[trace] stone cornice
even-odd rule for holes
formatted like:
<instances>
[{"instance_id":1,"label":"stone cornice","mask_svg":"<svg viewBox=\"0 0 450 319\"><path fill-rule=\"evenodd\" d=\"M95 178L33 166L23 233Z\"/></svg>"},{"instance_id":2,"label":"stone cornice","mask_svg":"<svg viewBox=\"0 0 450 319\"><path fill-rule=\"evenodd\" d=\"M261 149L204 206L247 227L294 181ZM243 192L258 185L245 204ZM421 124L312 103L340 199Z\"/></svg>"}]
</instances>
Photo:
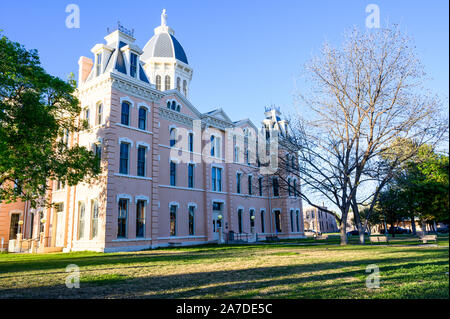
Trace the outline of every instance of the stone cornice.
<instances>
[{"instance_id":1,"label":"stone cornice","mask_svg":"<svg viewBox=\"0 0 450 319\"><path fill-rule=\"evenodd\" d=\"M159 107L159 116L167 120L176 122L180 124L186 125L190 127L194 126L193 125L193 118L184 114L172 110L164 107Z\"/></svg>"},{"instance_id":2,"label":"stone cornice","mask_svg":"<svg viewBox=\"0 0 450 319\"><path fill-rule=\"evenodd\" d=\"M154 89L149 85L138 81L134 79L111 72L102 75L92 80L85 83L77 89L77 96L81 97L92 92L92 91L96 91L101 88L110 87L121 91L127 94L140 98L152 101L157 101L163 97L163 94L155 89Z\"/></svg>"}]
</instances>

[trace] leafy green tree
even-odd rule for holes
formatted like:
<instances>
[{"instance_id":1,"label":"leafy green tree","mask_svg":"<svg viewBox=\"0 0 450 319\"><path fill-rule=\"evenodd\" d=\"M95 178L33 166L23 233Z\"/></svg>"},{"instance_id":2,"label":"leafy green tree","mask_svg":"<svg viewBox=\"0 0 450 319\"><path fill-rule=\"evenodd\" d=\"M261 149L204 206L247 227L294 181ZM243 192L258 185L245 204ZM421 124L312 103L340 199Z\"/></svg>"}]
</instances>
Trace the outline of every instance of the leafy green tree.
<instances>
[{"instance_id":1,"label":"leafy green tree","mask_svg":"<svg viewBox=\"0 0 450 319\"><path fill-rule=\"evenodd\" d=\"M380 221L384 219L385 223L390 225L391 229L397 226L404 218L408 216L407 212L407 208L402 200L402 190L390 184L386 189L381 192L379 196L377 205L375 207L376 214L381 218ZM393 237L395 237L395 232L392 233Z\"/></svg>"},{"instance_id":2,"label":"leafy green tree","mask_svg":"<svg viewBox=\"0 0 450 319\"><path fill-rule=\"evenodd\" d=\"M96 176L100 170L97 159L92 151L78 145L70 146L69 139L72 134L83 128L86 123L78 123L76 119L81 110L77 99L74 94L76 85L73 78L67 82L48 74L41 66L37 50L27 50L19 43L10 41L6 36L1 36L0 41L0 200L6 202L16 201L17 199L30 200L33 205L47 193L49 180L58 180L69 185L74 185L82 181Z\"/></svg>"},{"instance_id":3,"label":"leafy green tree","mask_svg":"<svg viewBox=\"0 0 450 319\"><path fill-rule=\"evenodd\" d=\"M404 199L407 204L409 210L423 221L428 222L434 221L448 223L449 217L449 156L436 153L430 146L424 145L419 151L414 161L409 162L403 175L398 178L397 183L404 191Z\"/></svg>"}]
</instances>

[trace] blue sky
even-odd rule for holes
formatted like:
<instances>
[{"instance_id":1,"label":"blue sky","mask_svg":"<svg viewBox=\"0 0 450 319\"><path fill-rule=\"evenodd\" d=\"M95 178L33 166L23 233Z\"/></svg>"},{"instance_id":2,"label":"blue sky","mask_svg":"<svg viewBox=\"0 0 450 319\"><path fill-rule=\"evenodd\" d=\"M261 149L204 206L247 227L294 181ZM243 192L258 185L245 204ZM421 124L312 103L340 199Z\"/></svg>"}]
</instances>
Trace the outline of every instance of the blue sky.
<instances>
[{"instance_id":1,"label":"blue sky","mask_svg":"<svg viewBox=\"0 0 450 319\"><path fill-rule=\"evenodd\" d=\"M382 22L399 23L404 30L414 37L418 53L431 80L426 84L447 101L449 81L449 22L447 1L364 1L360 0L320 1L235 1L191 0L179 1L145 0L126 1L102 0L38 1L23 0L19 1L3 1L0 5L0 29L11 39L38 50L44 67L50 73L65 79L70 72L77 72L77 61L80 55L91 57L90 49L97 43L103 43L107 27L113 28L119 20L126 27L135 30L136 44L142 48L153 35L153 29L160 24L160 15L162 8L166 8L168 15L168 25L174 28L176 37L184 47L190 64L195 69L191 88L191 101L202 113L221 106L233 120L249 117L258 127L263 117L264 105L276 104L286 111L293 105L293 98L296 93L295 81L299 76L303 64L318 50L325 39L337 44L342 41L342 32L354 26L364 28L366 15L365 7L372 2L379 6ZM80 29L68 29L65 25L66 16L65 7L71 3L77 4L80 9Z\"/></svg>"}]
</instances>

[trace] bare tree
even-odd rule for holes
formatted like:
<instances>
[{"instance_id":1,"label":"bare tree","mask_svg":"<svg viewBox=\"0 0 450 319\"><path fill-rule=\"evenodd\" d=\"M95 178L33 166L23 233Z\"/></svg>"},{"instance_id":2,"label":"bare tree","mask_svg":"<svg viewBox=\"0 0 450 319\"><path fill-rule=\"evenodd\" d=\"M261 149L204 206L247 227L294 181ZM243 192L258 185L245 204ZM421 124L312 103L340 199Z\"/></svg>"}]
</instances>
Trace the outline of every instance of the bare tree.
<instances>
[{"instance_id":1,"label":"bare tree","mask_svg":"<svg viewBox=\"0 0 450 319\"><path fill-rule=\"evenodd\" d=\"M288 176L297 175L302 184L301 198L317 208L317 198L325 199L338 207L340 215L336 217L340 224L341 244L347 244L346 229L349 208L353 210L356 225L360 235L360 242L364 244L364 231L367 225L362 225L358 207L362 204L372 211L380 191L402 163L412 157L423 143L434 145L446 136L449 121L442 118L439 100L423 89L425 74L410 39L401 33L398 27L394 27L361 32L355 29L346 34L344 44L339 49L325 43L319 55L306 64L306 78L309 88L299 96L302 106L295 114L290 116L290 134L282 142L291 153L298 154L299 166L285 174L287 162L282 154L279 159L279 176L286 186ZM414 141L407 147L402 146L406 141Z\"/></svg>"}]
</instances>

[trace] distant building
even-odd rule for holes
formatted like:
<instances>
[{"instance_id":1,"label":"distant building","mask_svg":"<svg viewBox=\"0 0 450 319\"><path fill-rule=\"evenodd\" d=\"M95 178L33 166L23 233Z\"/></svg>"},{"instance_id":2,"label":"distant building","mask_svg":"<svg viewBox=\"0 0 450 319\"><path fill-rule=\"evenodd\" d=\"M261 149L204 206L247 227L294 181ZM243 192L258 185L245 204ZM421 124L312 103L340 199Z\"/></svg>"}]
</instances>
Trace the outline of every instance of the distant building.
<instances>
[{"instance_id":1,"label":"distant building","mask_svg":"<svg viewBox=\"0 0 450 319\"><path fill-rule=\"evenodd\" d=\"M337 227L336 219L333 215L329 213L324 210L319 209L315 207L308 207L304 209L304 219L305 231L312 230L316 232L323 233L327 233L338 232L339 230L338 225ZM326 206L322 208L327 209Z\"/></svg>"}]
</instances>

